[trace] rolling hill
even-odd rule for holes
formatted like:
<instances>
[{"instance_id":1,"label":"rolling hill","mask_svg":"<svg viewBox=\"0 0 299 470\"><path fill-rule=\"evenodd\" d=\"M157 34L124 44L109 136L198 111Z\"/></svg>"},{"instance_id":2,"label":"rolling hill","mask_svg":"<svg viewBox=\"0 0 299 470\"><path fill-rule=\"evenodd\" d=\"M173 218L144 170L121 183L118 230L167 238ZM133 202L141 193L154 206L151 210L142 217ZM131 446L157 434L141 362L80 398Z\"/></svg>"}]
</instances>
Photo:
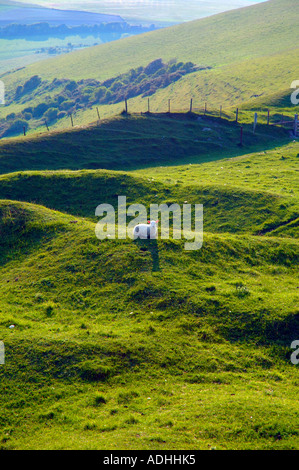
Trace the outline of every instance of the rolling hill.
<instances>
[{"instance_id":1,"label":"rolling hill","mask_svg":"<svg viewBox=\"0 0 299 470\"><path fill-rule=\"evenodd\" d=\"M174 109L181 111L189 106L190 98L194 98L194 107L202 107L206 101L211 108L239 106L243 103L247 103L247 109L252 109L256 101L262 98L266 104L276 92L286 92L297 75L298 37L297 29L299 9L297 0L272 0L264 3L164 29L76 52L43 62L43 66L34 64L14 73L7 74L2 77L7 87L8 106L0 109L0 117L23 111L23 104L14 99L15 90L36 75L50 84L54 79L71 79L77 81L84 79L95 79L101 82L128 72L160 58L165 62L173 60L186 63L190 61L200 67L200 70L182 78L164 89L158 90L151 98L151 106L153 112L166 110L168 99L172 100ZM78 124L84 124L94 121L95 108L91 109L76 110L76 119ZM52 92L48 90L27 101L27 108L49 100ZM107 117L119 113L120 109L119 105L101 105L101 117ZM137 112L145 109L147 105L141 95L132 99L130 104L132 111ZM64 119L58 119L53 128L66 128L70 124ZM298 108L290 104L286 107L288 113L294 114ZM40 129L40 124L36 123L32 129ZM273 106L275 112L281 108Z\"/></svg>"},{"instance_id":2,"label":"rolling hill","mask_svg":"<svg viewBox=\"0 0 299 470\"><path fill-rule=\"evenodd\" d=\"M148 243L125 241L108 241L99 243L94 234L95 223L76 214L89 215L83 202L87 198L86 187L102 189L109 202L109 191L127 188L133 200L145 184L143 180L116 173L47 173L8 175L0 181L1 189L26 199L26 184L44 205L75 213L77 217L28 203L3 200L1 204L1 276L1 337L6 347L6 365L0 368L1 387L5 387L1 409L2 449L26 448L61 449L140 449L210 448L229 449L297 449L297 371L290 362L290 344L299 332L297 301L298 239L250 235L247 225L241 234L218 233L213 218L221 219L230 205L231 215L235 218L251 220L252 226L259 206L248 208L248 193L241 208L237 190L231 193L210 188L196 195L207 207L207 224L215 233L205 232L204 248L198 252L185 252L181 241L173 240ZM268 209L263 202L263 195L251 193L251 200L262 204L265 215L273 205L274 196L269 196ZM216 197L228 198L227 206L212 215ZM192 199L190 187L184 186L175 190ZM155 184L154 191L160 191L160 198L166 188ZM281 211L288 203L286 198L279 201ZM70 206L61 202L68 199Z\"/></svg>"},{"instance_id":3,"label":"rolling hill","mask_svg":"<svg viewBox=\"0 0 299 470\"><path fill-rule=\"evenodd\" d=\"M201 163L222 158L226 155L238 155L252 151L263 150L288 143L290 139L288 131L279 127L260 124L254 135L252 124L243 124L243 145L240 149L240 126L226 119L217 117L180 114L166 114L120 116L87 126L77 126L65 132L61 131L44 132L37 136L29 136L3 140L0 144L0 173L9 173L22 170L67 169L77 170L86 168L93 169L103 168L120 170L162 165L175 165L181 163Z\"/></svg>"},{"instance_id":4,"label":"rolling hill","mask_svg":"<svg viewBox=\"0 0 299 470\"><path fill-rule=\"evenodd\" d=\"M0 26L11 24L31 24L45 22L51 25L59 25L64 24L69 26L86 25L92 25L102 23L122 22L124 21L121 17L114 15L103 15L94 13L90 13L82 11L64 10L43 7L34 5L26 4L5 0L0 3L0 11L1 15L0 20Z\"/></svg>"}]
</instances>

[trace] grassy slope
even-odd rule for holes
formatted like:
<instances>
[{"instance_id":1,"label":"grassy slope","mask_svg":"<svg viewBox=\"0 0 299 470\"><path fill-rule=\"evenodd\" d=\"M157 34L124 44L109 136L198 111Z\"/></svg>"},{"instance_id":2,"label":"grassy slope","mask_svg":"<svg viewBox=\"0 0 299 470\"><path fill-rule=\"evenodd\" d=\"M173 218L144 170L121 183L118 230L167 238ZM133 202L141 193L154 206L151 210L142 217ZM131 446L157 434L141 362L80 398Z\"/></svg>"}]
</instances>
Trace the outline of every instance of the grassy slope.
<instances>
[{"instance_id":1,"label":"grassy slope","mask_svg":"<svg viewBox=\"0 0 299 470\"><path fill-rule=\"evenodd\" d=\"M90 78L105 79L127 71L132 68L147 64L157 58L157 51L164 60L175 58L181 61L192 61L198 64L213 66L212 70L192 74L166 89L159 92L152 98L152 111L163 111L167 105L168 98L172 98L174 107L178 109L186 109L192 96L196 106L201 106L207 99L210 106L217 107L221 104L228 107L249 101L255 95L270 95L280 90L287 90L297 73L297 29L299 10L296 0L273 0L251 7L233 11L155 32L99 46L43 62L42 68L37 64L4 77L8 90L12 90L31 76L37 74L46 79L52 79L56 77L77 79ZM95 110L77 112L77 123L85 123L95 120ZM110 116L119 112L119 106L102 107L101 116ZM131 105L136 112L146 108L146 103L138 97L132 101ZM19 110L20 105L12 105L1 110L2 116ZM70 124L63 120L58 122L57 127L66 128Z\"/></svg>"},{"instance_id":2,"label":"grassy slope","mask_svg":"<svg viewBox=\"0 0 299 470\"><path fill-rule=\"evenodd\" d=\"M58 132L42 133L38 136L2 140L0 144L0 172L5 173L23 170L64 169L71 169L75 170L84 168L131 169L166 164L171 165L181 163L200 163L221 158L225 155L239 155L242 151L238 146L240 139L240 130L239 126L224 119L209 117L202 117L199 121L195 115L171 115L163 114L154 116L134 115L127 118L119 117L101 122L100 126L94 125L82 128L79 126L66 132ZM243 152L247 153L272 147L289 141L289 133L282 129L269 127L261 124L254 135L252 129L252 123L244 126L244 142Z\"/></svg>"},{"instance_id":3,"label":"grassy slope","mask_svg":"<svg viewBox=\"0 0 299 470\"><path fill-rule=\"evenodd\" d=\"M247 156L236 162L224 161L198 166L184 166L166 169L151 170L149 179L149 169L142 177L122 172L102 171L104 170L25 172L4 175L0 177L0 198L17 200L40 204L75 216L86 217L95 222L95 208L102 203L108 203L117 207L118 195L126 195L128 204L139 202L149 207L153 201L158 204L175 202L183 205L186 199L192 204L203 203L205 210L205 230L212 232L249 233L253 234L266 233L297 221L299 216L298 193L294 187L296 180L294 173L294 166L297 156L289 149L285 149L289 159L280 164L281 154L275 151L267 156L269 160L263 172L256 173L255 166L260 164L258 155ZM269 167L282 166L274 180ZM239 179L239 185L234 182Z\"/></svg>"},{"instance_id":4,"label":"grassy slope","mask_svg":"<svg viewBox=\"0 0 299 470\"><path fill-rule=\"evenodd\" d=\"M150 169L127 173L98 170L25 172L3 175L0 179L0 197L35 202L61 212L56 212L39 205L3 200L1 204L1 241L0 252L1 314L0 333L7 350L7 363L0 371L3 388L1 414L2 448L147 449L201 448L238 449L298 449L297 388L297 370L290 363L290 344L299 333L298 314L298 195L296 172L298 145L293 143L284 147L230 159L198 165ZM151 244L126 241L99 242L94 235L93 211L98 203L106 202L115 203L118 194L127 194L129 202L177 202L204 203L205 211L204 247L198 252L186 252L181 241L160 241Z\"/></svg>"},{"instance_id":5,"label":"grassy slope","mask_svg":"<svg viewBox=\"0 0 299 470\"><path fill-rule=\"evenodd\" d=\"M114 43L92 48L87 51L79 51L73 54L44 62L42 72L37 64L32 66L27 70L19 72L14 79L39 74L45 78L65 77L70 75L73 79L90 78L107 78L127 71L134 66L145 65L156 58L157 50L162 54L162 58L168 60L176 56L183 61L195 61L201 64L217 67L233 63L274 54L297 47L294 35L297 29L298 19L298 3L294 0L273 0L265 3L229 12L136 37L129 38Z\"/></svg>"},{"instance_id":6,"label":"grassy slope","mask_svg":"<svg viewBox=\"0 0 299 470\"><path fill-rule=\"evenodd\" d=\"M1 245L1 336L7 347L6 365L0 368L2 392L1 415L3 448L208 448L212 445L221 448L297 448L297 428L296 371L289 363L289 344L298 331L296 267L298 260L298 245L296 241L206 234L204 250L192 253L184 252L182 242L163 241L150 245L121 241L99 243L94 236L94 224L77 218L77 224L71 224L73 217L28 204L3 201L1 205L1 231L5 236ZM244 296L234 286L241 281L246 285ZM12 332L7 328L10 324L16 325Z\"/></svg>"}]
</instances>

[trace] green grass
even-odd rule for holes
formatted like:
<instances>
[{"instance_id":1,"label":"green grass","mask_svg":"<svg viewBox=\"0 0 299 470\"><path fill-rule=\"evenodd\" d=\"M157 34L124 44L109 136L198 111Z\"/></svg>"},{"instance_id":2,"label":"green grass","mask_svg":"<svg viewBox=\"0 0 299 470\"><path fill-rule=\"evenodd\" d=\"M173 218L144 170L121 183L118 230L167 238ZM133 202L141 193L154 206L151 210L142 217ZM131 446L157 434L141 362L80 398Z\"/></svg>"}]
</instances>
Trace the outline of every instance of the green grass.
<instances>
[{"instance_id":1,"label":"green grass","mask_svg":"<svg viewBox=\"0 0 299 470\"><path fill-rule=\"evenodd\" d=\"M244 123L244 133L243 148L239 148L240 138L240 125L230 122L224 114L222 119L211 116L202 116L199 121L197 115L183 113L170 115L166 114L157 115L133 115L126 117L119 116L90 126L78 126L65 132L52 131L35 136L20 137L15 139L3 139L0 144L0 172L5 173L24 170L65 169L92 169L101 168L121 170L161 165L173 165L185 163L200 163L219 159L226 155L234 156L268 148L289 142L289 132L279 127L267 126L261 122L254 135L252 123ZM248 115L240 114L240 119L247 119Z\"/></svg>"},{"instance_id":2,"label":"green grass","mask_svg":"<svg viewBox=\"0 0 299 470\"><path fill-rule=\"evenodd\" d=\"M42 71L39 64L30 66L27 71L21 71L15 76L21 78L27 76L29 71L33 76L37 73L48 79L58 77L70 77L74 79L97 77L107 78L128 71L134 63L136 66L145 65L157 58L157 49L162 53L162 59L171 60L175 55L185 61L195 61L201 64L217 67L284 52L288 50L297 48L295 41L298 17L298 3L294 0L272 0L261 4L228 12L211 17L183 24L140 36L93 48L87 51L80 51L65 57L56 58L45 62ZM264 22L264 15L267 15L267 23ZM161 42L164 43L161 51ZM230 27L234 22L234 28Z\"/></svg>"},{"instance_id":3,"label":"green grass","mask_svg":"<svg viewBox=\"0 0 299 470\"><path fill-rule=\"evenodd\" d=\"M157 245L135 244L129 241L98 242L93 233L94 225L81 219L71 225L73 218L38 206L3 201L1 205L2 218L1 231L5 235L1 250L1 335L7 348L7 362L0 370L3 388L1 414L3 448L146 448L150 449L201 448L296 448L298 429L296 422L296 369L289 362L289 345L298 331L296 267L298 260L298 241L206 234L205 248L197 253L186 253L181 242L159 241ZM236 287L241 282L247 287L245 296ZM98 394L104 397L106 403L99 403ZM7 328L11 323L16 327L11 331Z\"/></svg>"},{"instance_id":4,"label":"green grass","mask_svg":"<svg viewBox=\"0 0 299 470\"><path fill-rule=\"evenodd\" d=\"M284 148L199 165L146 169L128 173L103 170L25 172L3 175L0 179L0 197L29 202L1 201L1 229L2 239L0 254L1 312L0 335L6 346L6 365L0 369L3 390L1 414L3 449L211 449L298 449L297 388L297 369L290 362L290 344L298 335L298 196L295 172L298 144L289 144ZM96 205L103 202L116 203L117 194L127 194L129 202L178 202L203 203L205 210L204 246L199 252L185 252L183 241L133 242L128 240L99 242L94 235ZM283 181L271 178L270 167ZM226 172L225 184L220 174Z\"/></svg>"}]
</instances>

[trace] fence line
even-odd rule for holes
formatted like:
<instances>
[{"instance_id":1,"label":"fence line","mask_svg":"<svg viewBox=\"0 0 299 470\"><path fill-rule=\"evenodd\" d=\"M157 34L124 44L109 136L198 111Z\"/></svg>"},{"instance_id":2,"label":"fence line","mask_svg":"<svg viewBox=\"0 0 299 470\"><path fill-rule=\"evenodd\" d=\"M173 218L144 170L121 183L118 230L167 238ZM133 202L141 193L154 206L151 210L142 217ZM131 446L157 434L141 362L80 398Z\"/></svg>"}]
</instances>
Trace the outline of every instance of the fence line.
<instances>
[{"instance_id":1,"label":"fence line","mask_svg":"<svg viewBox=\"0 0 299 470\"><path fill-rule=\"evenodd\" d=\"M205 117L211 117L231 121L242 126L240 144L242 144L243 135L242 117L246 116L246 120L243 124L249 124L249 113L253 112L253 132L254 134L259 123L266 123L267 126L279 126L287 128L293 131L294 136L298 138L299 132L298 114L295 115L293 119L283 114L276 113L272 118L270 109L262 110L258 112L243 110L238 107L235 108L229 107L226 111L222 104L218 109L209 107L208 102L204 102L202 107L198 107L194 106L194 99L191 98L185 111L181 109L175 109L172 104L172 100L168 98L168 108L165 107L165 111L151 111L150 98L147 98L147 111L132 112L134 114L163 115L161 114L170 115L185 114L196 115L200 118ZM130 115L128 100L127 97L124 101L124 110L119 114L126 115ZM71 123L71 127L75 128L75 120L76 114L70 113L68 114ZM95 107L96 112L97 122L99 125L101 121L99 107ZM46 119L44 121L48 133L50 130L50 126ZM26 137L26 130L23 126L23 133ZM262 117L261 122L258 118Z\"/></svg>"}]
</instances>

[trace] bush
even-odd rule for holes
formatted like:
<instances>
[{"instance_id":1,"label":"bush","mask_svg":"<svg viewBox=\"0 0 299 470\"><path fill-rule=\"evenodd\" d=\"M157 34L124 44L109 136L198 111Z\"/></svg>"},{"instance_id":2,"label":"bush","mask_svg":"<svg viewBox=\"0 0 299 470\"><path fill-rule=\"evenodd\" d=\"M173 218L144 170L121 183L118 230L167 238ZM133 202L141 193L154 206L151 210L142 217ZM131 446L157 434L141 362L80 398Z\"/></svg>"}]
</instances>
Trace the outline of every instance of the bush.
<instances>
[{"instance_id":1,"label":"bush","mask_svg":"<svg viewBox=\"0 0 299 470\"><path fill-rule=\"evenodd\" d=\"M66 91L70 91L73 92L78 86L76 82L74 81L72 81L66 85L65 89Z\"/></svg>"},{"instance_id":2,"label":"bush","mask_svg":"<svg viewBox=\"0 0 299 470\"><path fill-rule=\"evenodd\" d=\"M5 131L3 136L7 136L20 134L23 133L24 127L26 132L27 131L29 127L28 122L24 120L20 119L15 119L17 120L13 121L9 128Z\"/></svg>"},{"instance_id":3,"label":"bush","mask_svg":"<svg viewBox=\"0 0 299 470\"><path fill-rule=\"evenodd\" d=\"M23 86L19 85L16 90L16 97L19 97L23 95L31 92L38 87L41 83L41 78L36 75L27 80Z\"/></svg>"},{"instance_id":4,"label":"bush","mask_svg":"<svg viewBox=\"0 0 299 470\"><path fill-rule=\"evenodd\" d=\"M33 112L33 108L32 107L28 107L24 109L23 112L24 113L28 113L32 114Z\"/></svg>"},{"instance_id":5,"label":"bush","mask_svg":"<svg viewBox=\"0 0 299 470\"><path fill-rule=\"evenodd\" d=\"M65 96L61 95L60 94L57 98L57 101L59 105L63 102L67 100L67 98Z\"/></svg>"},{"instance_id":6,"label":"bush","mask_svg":"<svg viewBox=\"0 0 299 470\"><path fill-rule=\"evenodd\" d=\"M38 118L42 117L47 110L49 106L45 103L40 103L37 107L33 109L33 116L34 118Z\"/></svg>"},{"instance_id":7,"label":"bush","mask_svg":"<svg viewBox=\"0 0 299 470\"><path fill-rule=\"evenodd\" d=\"M246 286L241 283L237 283L235 287L236 287L236 291L235 294L238 298L242 298L247 296L250 295L250 292Z\"/></svg>"},{"instance_id":8,"label":"bush","mask_svg":"<svg viewBox=\"0 0 299 470\"><path fill-rule=\"evenodd\" d=\"M164 65L162 59L158 59L152 62L144 69L144 73L148 75L150 75L154 74L158 70L164 67Z\"/></svg>"},{"instance_id":9,"label":"bush","mask_svg":"<svg viewBox=\"0 0 299 470\"><path fill-rule=\"evenodd\" d=\"M56 108L50 108L45 112L44 117L50 122L51 122L58 118L57 117L58 112Z\"/></svg>"},{"instance_id":10,"label":"bush","mask_svg":"<svg viewBox=\"0 0 299 470\"><path fill-rule=\"evenodd\" d=\"M66 111L70 110L74 105L74 102L71 100L67 100L65 101L60 105L60 109Z\"/></svg>"},{"instance_id":11,"label":"bush","mask_svg":"<svg viewBox=\"0 0 299 470\"><path fill-rule=\"evenodd\" d=\"M41 82L41 78L38 76L36 75L32 77L24 84L23 89L23 94L31 92L39 86Z\"/></svg>"},{"instance_id":12,"label":"bush","mask_svg":"<svg viewBox=\"0 0 299 470\"><path fill-rule=\"evenodd\" d=\"M22 115L26 121L28 121L32 119L32 114L28 112L23 112Z\"/></svg>"},{"instance_id":13,"label":"bush","mask_svg":"<svg viewBox=\"0 0 299 470\"><path fill-rule=\"evenodd\" d=\"M108 367L95 366L92 364L87 363L81 368L80 375L82 379L83 380L89 382L102 382L107 380L110 376L112 372Z\"/></svg>"},{"instance_id":14,"label":"bush","mask_svg":"<svg viewBox=\"0 0 299 470\"><path fill-rule=\"evenodd\" d=\"M10 121L16 118L16 114L14 113L12 113L8 115L7 114L6 119L8 121Z\"/></svg>"},{"instance_id":15,"label":"bush","mask_svg":"<svg viewBox=\"0 0 299 470\"><path fill-rule=\"evenodd\" d=\"M57 119L61 119L67 116L67 113L64 111L62 111L58 113L57 118Z\"/></svg>"},{"instance_id":16,"label":"bush","mask_svg":"<svg viewBox=\"0 0 299 470\"><path fill-rule=\"evenodd\" d=\"M119 90L123 87L123 83L119 80L116 80L109 89L113 92L115 92Z\"/></svg>"},{"instance_id":17,"label":"bush","mask_svg":"<svg viewBox=\"0 0 299 470\"><path fill-rule=\"evenodd\" d=\"M97 101L99 101L105 96L107 92L107 88L103 86L101 87L96 91L94 95L94 99Z\"/></svg>"}]
</instances>

